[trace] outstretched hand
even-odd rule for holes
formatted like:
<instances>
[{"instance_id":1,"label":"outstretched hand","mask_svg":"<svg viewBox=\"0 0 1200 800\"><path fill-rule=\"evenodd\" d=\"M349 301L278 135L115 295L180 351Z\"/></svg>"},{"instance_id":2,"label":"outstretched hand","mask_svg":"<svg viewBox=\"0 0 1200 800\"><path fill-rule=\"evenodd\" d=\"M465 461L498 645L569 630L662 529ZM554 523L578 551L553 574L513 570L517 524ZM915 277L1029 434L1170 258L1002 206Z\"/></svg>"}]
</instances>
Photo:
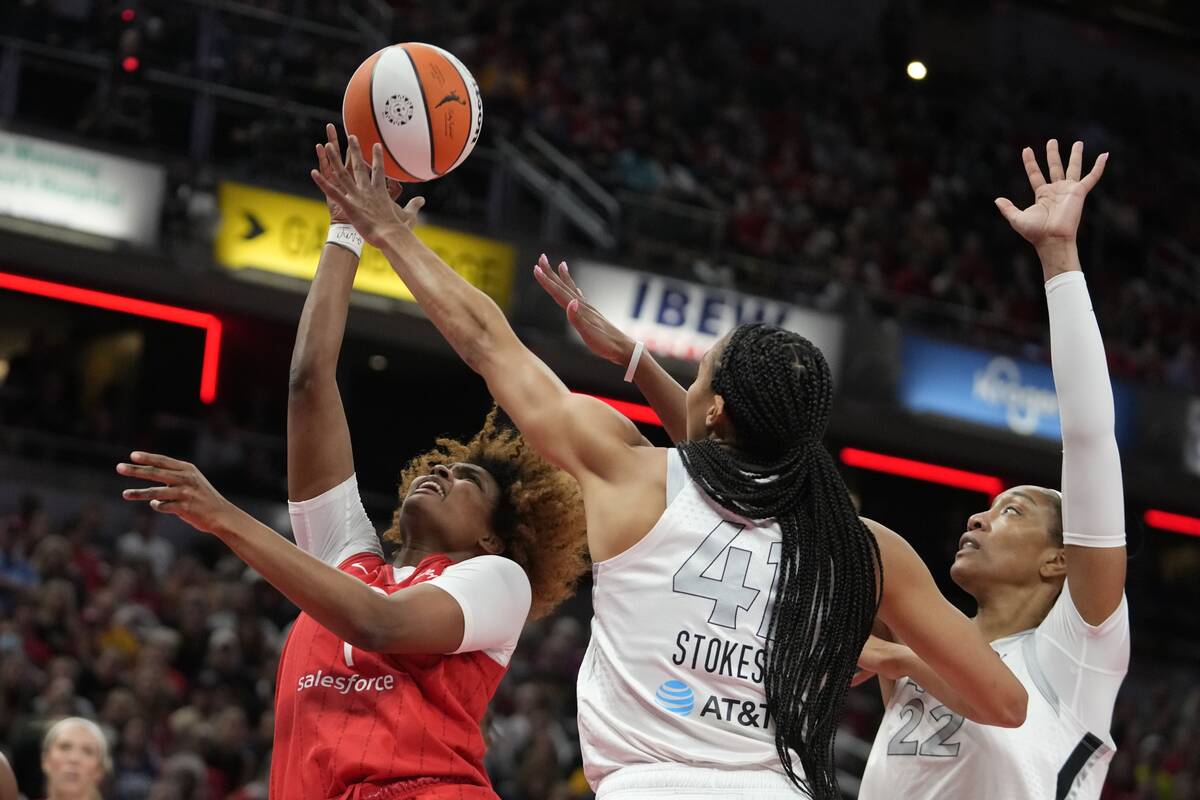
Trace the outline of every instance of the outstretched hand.
<instances>
[{"instance_id":1,"label":"outstretched hand","mask_svg":"<svg viewBox=\"0 0 1200 800\"><path fill-rule=\"evenodd\" d=\"M324 193L331 206L336 205L349 223L353 224L366 241L376 246L380 245L387 230L394 226L412 227L424 202L422 197L414 197L403 208L396 203L391 195L384 175L382 146L377 142L373 147L371 165L366 164L356 135L348 138L348 154L344 164L341 158L334 137L324 145L317 146L324 151L320 170L314 169L309 173Z\"/></svg>"},{"instance_id":2,"label":"outstretched hand","mask_svg":"<svg viewBox=\"0 0 1200 800\"><path fill-rule=\"evenodd\" d=\"M326 127L327 141L325 145L319 144L315 146L319 173L330 181L334 180L331 162L343 163L340 150L336 128L332 123L327 123ZM349 223L349 219L339 204L327 197L331 223ZM386 177L385 182L389 196L393 202L402 194L404 184L399 181ZM345 161L344 166L349 168L349 162Z\"/></svg>"},{"instance_id":3,"label":"outstretched hand","mask_svg":"<svg viewBox=\"0 0 1200 800\"><path fill-rule=\"evenodd\" d=\"M148 501L152 510L177 516L197 530L214 534L228 528L232 520L241 511L221 495L194 465L162 455L134 451L130 456L132 463L119 463L116 468L119 474L158 483L163 485L144 488L123 490L122 498L131 501Z\"/></svg>"},{"instance_id":4,"label":"outstretched hand","mask_svg":"<svg viewBox=\"0 0 1200 800\"><path fill-rule=\"evenodd\" d=\"M561 262L556 272L550 265L547 257L543 253L534 269L535 278L542 287L567 313L568 320L594 354L610 362L623 367L629 362L635 346L635 342L610 322L593 306L586 301L583 294L571 277L566 262Z\"/></svg>"},{"instance_id":5,"label":"outstretched hand","mask_svg":"<svg viewBox=\"0 0 1200 800\"><path fill-rule=\"evenodd\" d=\"M1026 147L1022 152L1024 166L1034 193L1034 204L1024 209L1019 209L1007 198L996 198L995 204L1014 230L1037 248L1062 244L1073 244L1078 230L1085 198L1102 176L1109 153L1101 153L1089 174L1081 177L1083 162L1083 142L1074 142L1065 172L1061 160L1057 140L1052 139L1047 142L1047 163L1051 181L1046 181L1032 149Z\"/></svg>"}]
</instances>

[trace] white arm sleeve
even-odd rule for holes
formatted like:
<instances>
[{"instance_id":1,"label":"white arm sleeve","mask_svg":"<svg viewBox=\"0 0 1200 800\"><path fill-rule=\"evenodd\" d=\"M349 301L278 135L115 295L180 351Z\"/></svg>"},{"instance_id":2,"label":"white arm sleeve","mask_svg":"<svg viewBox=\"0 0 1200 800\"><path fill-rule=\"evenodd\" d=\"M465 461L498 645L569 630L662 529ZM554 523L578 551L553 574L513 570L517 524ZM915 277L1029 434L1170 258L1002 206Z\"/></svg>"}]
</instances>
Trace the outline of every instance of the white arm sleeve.
<instances>
[{"instance_id":1,"label":"white arm sleeve","mask_svg":"<svg viewBox=\"0 0 1200 800\"><path fill-rule=\"evenodd\" d=\"M337 567L349 557L362 553L383 554L377 533L365 511L358 490L356 476L352 474L346 481L311 499L288 503L293 533L298 546L327 564Z\"/></svg>"},{"instance_id":2,"label":"white arm sleeve","mask_svg":"<svg viewBox=\"0 0 1200 800\"><path fill-rule=\"evenodd\" d=\"M1130 628L1127 601L1123 598L1119 606L1107 620L1096 626L1089 625L1081 616L1070 598L1069 585L1065 587L1047 617L1036 630L1035 641L1038 663L1057 698L1059 709L1066 708L1088 731L1108 739L1117 693L1128 670L1130 655Z\"/></svg>"},{"instance_id":3,"label":"white arm sleeve","mask_svg":"<svg viewBox=\"0 0 1200 800\"><path fill-rule=\"evenodd\" d=\"M1062 496L1063 537L1065 544L1086 547L1124 547L1126 543L1124 524L1125 518L1120 460L1115 434L1115 410L1103 344L1083 274L1074 270L1055 276L1045 283L1050 324L1052 368L1060 410L1063 445Z\"/></svg>"},{"instance_id":4,"label":"white arm sleeve","mask_svg":"<svg viewBox=\"0 0 1200 800\"><path fill-rule=\"evenodd\" d=\"M531 586L523 569L512 560L501 556L485 555L471 558L446 568L440 575L428 581L452 596L460 605L464 619L464 633L462 643L453 653L483 651L500 665L507 665L516 646L531 606Z\"/></svg>"}]
</instances>

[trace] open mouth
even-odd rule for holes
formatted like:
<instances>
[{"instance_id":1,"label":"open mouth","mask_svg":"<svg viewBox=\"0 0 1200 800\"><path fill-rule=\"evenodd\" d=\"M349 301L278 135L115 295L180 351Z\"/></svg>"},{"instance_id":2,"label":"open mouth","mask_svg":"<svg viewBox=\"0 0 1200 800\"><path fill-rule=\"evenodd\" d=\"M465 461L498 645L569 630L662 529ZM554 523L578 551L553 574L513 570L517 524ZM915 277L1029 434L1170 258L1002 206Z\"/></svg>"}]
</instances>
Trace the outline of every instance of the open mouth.
<instances>
[{"instance_id":1,"label":"open mouth","mask_svg":"<svg viewBox=\"0 0 1200 800\"><path fill-rule=\"evenodd\" d=\"M964 533L960 539L958 552L960 553L968 551L977 551L980 549L980 545L974 536L970 533Z\"/></svg>"},{"instance_id":2,"label":"open mouth","mask_svg":"<svg viewBox=\"0 0 1200 800\"><path fill-rule=\"evenodd\" d=\"M446 490L435 478L429 478L421 483L413 490L413 494L431 494L443 499L446 497Z\"/></svg>"}]
</instances>

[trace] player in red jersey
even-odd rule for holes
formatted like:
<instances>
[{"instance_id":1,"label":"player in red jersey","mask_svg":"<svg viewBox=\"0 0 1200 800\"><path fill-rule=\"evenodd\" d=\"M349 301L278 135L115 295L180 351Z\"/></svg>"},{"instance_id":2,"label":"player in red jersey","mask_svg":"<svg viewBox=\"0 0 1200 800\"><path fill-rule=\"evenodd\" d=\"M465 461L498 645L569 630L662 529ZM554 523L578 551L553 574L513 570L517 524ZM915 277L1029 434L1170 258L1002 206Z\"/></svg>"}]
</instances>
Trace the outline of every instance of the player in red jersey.
<instances>
[{"instance_id":1,"label":"player in red jersey","mask_svg":"<svg viewBox=\"0 0 1200 800\"><path fill-rule=\"evenodd\" d=\"M270 796L279 800L399 800L403 798L496 798L483 766L485 743L480 727L488 703L504 674L527 615L541 617L567 596L585 566L583 509L575 481L537 457L516 432L497 423L495 411L469 443L440 440L436 449L413 460L401 475L400 504L385 536L402 547L395 565L385 562L378 537L359 500L349 432L335 377L361 239L341 227L340 210L331 205L331 230L302 314L293 355L288 408L288 484L296 547L222 498L190 463L138 452L117 471L166 485L124 492L219 538L302 609L284 648L278 674ZM322 148L317 147L322 169L328 168ZM327 130L336 153L336 132Z\"/></svg>"}]
</instances>

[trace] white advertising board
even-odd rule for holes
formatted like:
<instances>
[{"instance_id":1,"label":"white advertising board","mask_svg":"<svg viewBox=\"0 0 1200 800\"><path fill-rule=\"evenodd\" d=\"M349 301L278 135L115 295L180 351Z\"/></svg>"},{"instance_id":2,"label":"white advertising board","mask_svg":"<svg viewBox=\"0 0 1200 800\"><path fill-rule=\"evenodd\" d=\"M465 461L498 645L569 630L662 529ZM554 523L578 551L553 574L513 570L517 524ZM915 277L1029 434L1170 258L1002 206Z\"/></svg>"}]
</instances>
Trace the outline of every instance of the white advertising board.
<instances>
[{"instance_id":1,"label":"white advertising board","mask_svg":"<svg viewBox=\"0 0 1200 800\"><path fill-rule=\"evenodd\" d=\"M165 172L162 167L100 152L8 132L0 131L0 215L59 227L148 247L156 244L165 185Z\"/></svg>"},{"instance_id":2,"label":"white advertising board","mask_svg":"<svg viewBox=\"0 0 1200 800\"><path fill-rule=\"evenodd\" d=\"M656 354L697 362L709 348L740 323L759 321L771 323L803 335L819 347L836 376L842 345L842 324L839 318L780 301L647 273L643 273L593 261L572 261L571 272L589 302L626 333L645 342L647 348Z\"/></svg>"}]
</instances>

